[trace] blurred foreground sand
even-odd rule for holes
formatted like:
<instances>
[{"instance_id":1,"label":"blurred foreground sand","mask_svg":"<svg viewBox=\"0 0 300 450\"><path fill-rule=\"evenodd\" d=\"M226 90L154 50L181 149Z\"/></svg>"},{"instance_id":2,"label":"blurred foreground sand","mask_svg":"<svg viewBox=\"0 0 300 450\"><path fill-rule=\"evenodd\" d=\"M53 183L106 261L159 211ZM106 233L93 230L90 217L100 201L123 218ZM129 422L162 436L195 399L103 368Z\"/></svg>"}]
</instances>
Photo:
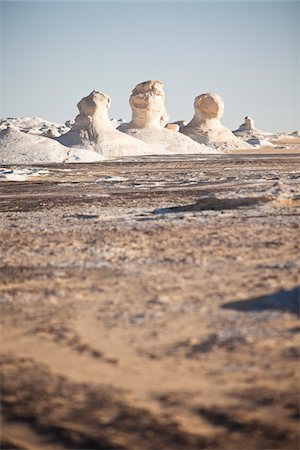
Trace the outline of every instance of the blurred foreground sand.
<instances>
[{"instance_id":1,"label":"blurred foreground sand","mask_svg":"<svg viewBox=\"0 0 300 450\"><path fill-rule=\"evenodd\" d=\"M47 166L48 172L37 180L1 183L1 285L2 448L37 449L198 449L259 450L268 449L295 450L298 446L298 410L299 326L298 317L300 250L300 154L264 154L259 150L259 155L234 155L154 157L93 164Z\"/></svg>"}]
</instances>

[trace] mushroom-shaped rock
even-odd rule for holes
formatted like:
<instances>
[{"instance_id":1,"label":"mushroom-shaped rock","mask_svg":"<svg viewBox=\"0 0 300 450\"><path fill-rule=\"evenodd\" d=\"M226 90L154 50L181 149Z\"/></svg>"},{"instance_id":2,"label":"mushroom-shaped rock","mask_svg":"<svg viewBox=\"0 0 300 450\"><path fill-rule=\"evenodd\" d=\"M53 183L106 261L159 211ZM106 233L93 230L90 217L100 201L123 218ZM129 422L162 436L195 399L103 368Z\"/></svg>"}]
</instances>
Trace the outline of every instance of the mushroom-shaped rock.
<instances>
[{"instance_id":1,"label":"mushroom-shaped rock","mask_svg":"<svg viewBox=\"0 0 300 450\"><path fill-rule=\"evenodd\" d=\"M159 147L161 153L211 153L216 151L204 145L197 144L189 138L180 134L173 129L165 128L167 114L164 106L165 95L163 89L163 85L162 81L150 80L139 84L133 90L130 99L130 105L132 109L132 119L129 123L121 125L118 129L124 133L137 138L153 146Z\"/></svg>"},{"instance_id":2,"label":"mushroom-shaped rock","mask_svg":"<svg viewBox=\"0 0 300 450\"><path fill-rule=\"evenodd\" d=\"M195 113L193 119L184 127L179 131L197 142L202 143L207 145L224 151L232 149L243 148L251 148L252 146L237 138L229 129L222 125L220 121L224 111L224 103L222 99L219 95L212 93L200 94L195 98L194 105Z\"/></svg>"},{"instance_id":3,"label":"mushroom-shaped rock","mask_svg":"<svg viewBox=\"0 0 300 450\"><path fill-rule=\"evenodd\" d=\"M95 151L107 157L114 157L131 155L148 154L154 153L152 149L144 143L125 135L119 131L117 131L111 122L108 117L107 111L111 103L111 99L105 94L94 90L91 94L81 100L77 105L79 112L70 131L60 136L57 140L62 144L68 147L77 148L82 148Z\"/></svg>"},{"instance_id":4,"label":"mushroom-shaped rock","mask_svg":"<svg viewBox=\"0 0 300 450\"><path fill-rule=\"evenodd\" d=\"M13 127L9 126L5 129L0 131L0 163L5 164L24 164L47 163L76 162L85 162L98 161L104 158L99 155L95 152L88 152L87 156L85 151L79 149L73 152L68 149L55 140L44 137L33 135L20 131Z\"/></svg>"}]
</instances>

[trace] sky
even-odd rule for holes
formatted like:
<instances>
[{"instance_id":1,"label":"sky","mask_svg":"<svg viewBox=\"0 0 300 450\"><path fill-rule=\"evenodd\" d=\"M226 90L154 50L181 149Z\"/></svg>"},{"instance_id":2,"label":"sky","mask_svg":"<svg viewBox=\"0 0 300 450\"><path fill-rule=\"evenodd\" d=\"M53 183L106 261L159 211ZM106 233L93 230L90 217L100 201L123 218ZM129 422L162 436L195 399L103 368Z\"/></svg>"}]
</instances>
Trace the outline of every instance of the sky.
<instances>
[{"instance_id":1,"label":"sky","mask_svg":"<svg viewBox=\"0 0 300 450\"><path fill-rule=\"evenodd\" d=\"M112 98L112 105L109 111L109 117L131 119L129 96L135 85L145 80L154 79L163 81L170 121L191 119L194 113L193 104L195 96L207 92L214 92L220 95L226 104L222 123L232 129L237 129L247 114L254 118L257 128L267 131L293 131L300 128L300 1L196 1L146 1L142 0L130 1L26 1L0 0L0 117L34 116L61 123L74 118L77 113L76 103L94 89L104 92Z\"/></svg>"}]
</instances>

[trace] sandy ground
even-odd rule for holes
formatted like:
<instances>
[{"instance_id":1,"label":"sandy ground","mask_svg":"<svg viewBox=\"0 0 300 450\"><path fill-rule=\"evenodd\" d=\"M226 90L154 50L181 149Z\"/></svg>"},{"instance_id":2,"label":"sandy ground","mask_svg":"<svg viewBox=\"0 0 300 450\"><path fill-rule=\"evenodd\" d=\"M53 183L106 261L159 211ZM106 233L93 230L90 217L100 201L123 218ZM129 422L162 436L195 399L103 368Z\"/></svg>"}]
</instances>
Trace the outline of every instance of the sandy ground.
<instances>
[{"instance_id":1,"label":"sandy ground","mask_svg":"<svg viewBox=\"0 0 300 450\"><path fill-rule=\"evenodd\" d=\"M300 200L300 154L261 155L225 155L132 159L94 164L38 166L44 175L24 182L5 181L0 184L1 242L0 274L1 322L2 449L163 449L294 450L298 449L299 337Z\"/></svg>"}]
</instances>

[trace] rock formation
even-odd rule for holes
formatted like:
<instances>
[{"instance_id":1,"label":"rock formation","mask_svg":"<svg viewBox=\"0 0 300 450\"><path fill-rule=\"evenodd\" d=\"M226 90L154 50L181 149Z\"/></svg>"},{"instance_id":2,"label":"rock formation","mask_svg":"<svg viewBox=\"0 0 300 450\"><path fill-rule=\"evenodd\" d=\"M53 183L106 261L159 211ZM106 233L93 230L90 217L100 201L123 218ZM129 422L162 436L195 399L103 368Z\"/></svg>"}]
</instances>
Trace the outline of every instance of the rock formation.
<instances>
[{"instance_id":1,"label":"rock formation","mask_svg":"<svg viewBox=\"0 0 300 450\"><path fill-rule=\"evenodd\" d=\"M24 164L47 163L76 162L92 162L105 159L95 152L78 149L68 149L53 139L25 133L9 125L7 128L0 131L0 164Z\"/></svg>"},{"instance_id":2,"label":"rock formation","mask_svg":"<svg viewBox=\"0 0 300 450\"><path fill-rule=\"evenodd\" d=\"M42 135L46 137L54 139L59 136L61 135L55 130L54 130L50 128L46 130Z\"/></svg>"},{"instance_id":3,"label":"rock formation","mask_svg":"<svg viewBox=\"0 0 300 450\"><path fill-rule=\"evenodd\" d=\"M297 130L295 131L291 133L290 132L290 136L292 136L298 138L300 137L300 130Z\"/></svg>"},{"instance_id":4,"label":"rock formation","mask_svg":"<svg viewBox=\"0 0 300 450\"><path fill-rule=\"evenodd\" d=\"M224 151L232 149L243 148L250 148L252 146L239 139L227 128L221 124L220 120L224 111L224 102L219 95L212 93L206 93L196 97L194 102L195 114L192 120L184 127L180 129L180 132L198 142Z\"/></svg>"},{"instance_id":5,"label":"rock formation","mask_svg":"<svg viewBox=\"0 0 300 450\"><path fill-rule=\"evenodd\" d=\"M139 84L133 90L130 99L130 105L132 109L132 119L129 123L121 125L118 129L124 133L137 138L143 141L160 148L160 152L181 153L210 153L215 151L204 145L197 144L187 137L180 134L175 130L164 128L166 121L166 112L164 104L165 96L163 90L163 83L159 81L150 80Z\"/></svg>"},{"instance_id":6,"label":"rock formation","mask_svg":"<svg viewBox=\"0 0 300 450\"><path fill-rule=\"evenodd\" d=\"M57 139L59 142L68 147L89 149L108 157L112 157L132 155L147 154L155 153L151 148L144 143L125 135L119 131L117 131L109 119L107 112L112 100L105 94L94 90L91 94L81 100L77 105L79 111L71 130Z\"/></svg>"},{"instance_id":7,"label":"rock formation","mask_svg":"<svg viewBox=\"0 0 300 450\"><path fill-rule=\"evenodd\" d=\"M166 128L173 131L179 131L180 129L179 125L177 124L171 123L169 123L165 125L165 129Z\"/></svg>"},{"instance_id":8,"label":"rock formation","mask_svg":"<svg viewBox=\"0 0 300 450\"><path fill-rule=\"evenodd\" d=\"M179 129L180 130L187 125L188 122L185 120L178 120L180 121L176 121L166 124L169 125L178 125Z\"/></svg>"},{"instance_id":9,"label":"rock formation","mask_svg":"<svg viewBox=\"0 0 300 450\"><path fill-rule=\"evenodd\" d=\"M8 118L0 120L0 130L11 126L20 131L30 134L43 136L50 137L57 137L70 130L66 126L59 124L50 122L41 118L37 117L22 117L18 118ZM47 130L51 130L51 132Z\"/></svg>"},{"instance_id":10,"label":"rock formation","mask_svg":"<svg viewBox=\"0 0 300 450\"><path fill-rule=\"evenodd\" d=\"M239 127L237 131L248 131L253 130L255 129L254 125L254 121L250 116L246 116L245 118L245 122L239 126Z\"/></svg>"},{"instance_id":11,"label":"rock formation","mask_svg":"<svg viewBox=\"0 0 300 450\"><path fill-rule=\"evenodd\" d=\"M273 137L273 133L267 133L255 128L254 121L251 117L247 116L245 118L245 122L239 126L239 128L233 132L237 137L254 146L255 147L273 147L273 144L267 139Z\"/></svg>"}]
</instances>

